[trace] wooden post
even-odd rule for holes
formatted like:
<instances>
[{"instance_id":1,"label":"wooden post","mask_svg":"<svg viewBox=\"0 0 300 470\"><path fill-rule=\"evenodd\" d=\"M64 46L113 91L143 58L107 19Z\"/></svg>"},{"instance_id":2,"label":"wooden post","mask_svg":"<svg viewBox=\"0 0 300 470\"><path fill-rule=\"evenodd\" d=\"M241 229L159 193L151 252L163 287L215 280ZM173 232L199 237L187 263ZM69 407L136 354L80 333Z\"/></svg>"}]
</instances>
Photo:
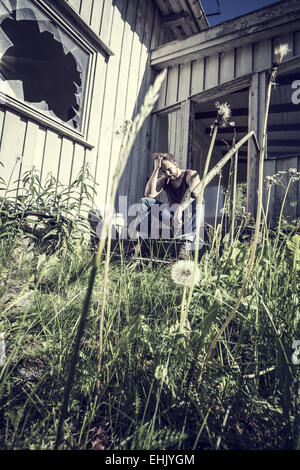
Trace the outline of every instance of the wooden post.
<instances>
[{"instance_id":1,"label":"wooden post","mask_svg":"<svg viewBox=\"0 0 300 470\"><path fill-rule=\"evenodd\" d=\"M248 146L247 171L247 212L250 212L254 217L256 199L257 177L257 151L251 138L249 139ZM249 130L253 130L258 136L258 95L259 91L258 82L258 73L253 73L252 80L249 92L249 103L248 126Z\"/></svg>"},{"instance_id":2,"label":"wooden post","mask_svg":"<svg viewBox=\"0 0 300 470\"><path fill-rule=\"evenodd\" d=\"M189 98L181 103L181 121L180 144L180 156L182 164L182 168L188 168L191 162L191 141L192 137L191 128L191 103Z\"/></svg>"},{"instance_id":3,"label":"wooden post","mask_svg":"<svg viewBox=\"0 0 300 470\"><path fill-rule=\"evenodd\" d=\"M249 102L249 120L248 122L249 130L254 130L259 143L261 141L262 133L262 126L264 117L266 101L266 72L261 72L259 73L254 73L252 77L252 82L250 87ZM258 153L253 141L250 139L248 147L247 187L247 211L255 216L257 205L257 197L258 165ZM264 155L267 156L267 150Z\"/></svg>"}]
</instances>

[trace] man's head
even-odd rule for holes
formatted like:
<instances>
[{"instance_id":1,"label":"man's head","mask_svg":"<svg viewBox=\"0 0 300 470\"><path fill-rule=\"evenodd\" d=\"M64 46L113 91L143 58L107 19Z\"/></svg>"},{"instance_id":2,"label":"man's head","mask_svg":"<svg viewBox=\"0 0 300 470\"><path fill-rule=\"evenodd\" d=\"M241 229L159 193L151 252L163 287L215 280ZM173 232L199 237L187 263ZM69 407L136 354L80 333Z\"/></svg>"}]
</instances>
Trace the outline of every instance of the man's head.
<instances>
[{"instance_id":1,"label":"man's head","mask_svg":"<svg viewBox=\"0 0 300 470\"><path fill-rule=\"evenodd\" d=\"M179 169L174 156L172 154L168 153L154 153L152 157L153 157L153 160L160 159L161 159L161 166L160 168L163 173L167 178L172 179L177 179L182 171Z\"/></svg>"}]
</instances>

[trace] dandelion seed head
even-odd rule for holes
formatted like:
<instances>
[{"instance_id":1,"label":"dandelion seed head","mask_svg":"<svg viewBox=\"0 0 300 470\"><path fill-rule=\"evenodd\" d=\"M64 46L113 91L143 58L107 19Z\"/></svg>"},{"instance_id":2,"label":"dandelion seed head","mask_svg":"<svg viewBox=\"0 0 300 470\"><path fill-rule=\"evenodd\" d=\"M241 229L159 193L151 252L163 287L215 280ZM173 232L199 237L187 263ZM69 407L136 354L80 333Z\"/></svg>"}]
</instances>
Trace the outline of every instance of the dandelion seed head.
<instances>
[{"instance_id":1,"label":"dandelion seed head","mask_svg":"<svg viewBox=\"0 0 300 470\"><path fill-rule=\"evenodd\" d=\"M218 102L216 102L215 105L218 110L218 115L219 113L222 117L223 118L228 119L231 115L231 111L229 106L227 102L221 104Z\"/></svg>"},{"instance_id":2,"label":"dandelion seed head","mask_svg":"<svg viewBox=\"0 0 300 470\"><path fill-rule=\"evenodd\" d=\"M228 120L231 116L231 111L230 107L227 102L220 104L219 102L215 102L215 105L218 111L219 119L218 118L220 127L224 127L228 125L228 124L231 125L231 123L228 123ZM232 124L235 125L235 123Z\"/></svg>"},{"instance_id":3,"label":"dandelion seed head","mask_svg":"<svg viewBox=\"0 0 300 470\"><path fill-rule=\"evenodd\" d=\"M179 260L173 265L171 273L171 277L174 283L188 287L192 285L193 274L194 266L194 262L192 261ZM200 271L197 265L195 272L195 276L194 281L197 285L200 281Z\"/></svg>"},{"instance_id":4,"label":"dandelion seed head","mask_svg":"<svg viewBox=\"0 0 300 470\"><path fill-rule=\"evenodd\" d=\"M279 47L275 48L275 52L274 50L275 56L275 61L277 64L281 63L283 59L287 54L290 50L288 46L288 44L281 44Z\"/></svg>"}]
</instances>

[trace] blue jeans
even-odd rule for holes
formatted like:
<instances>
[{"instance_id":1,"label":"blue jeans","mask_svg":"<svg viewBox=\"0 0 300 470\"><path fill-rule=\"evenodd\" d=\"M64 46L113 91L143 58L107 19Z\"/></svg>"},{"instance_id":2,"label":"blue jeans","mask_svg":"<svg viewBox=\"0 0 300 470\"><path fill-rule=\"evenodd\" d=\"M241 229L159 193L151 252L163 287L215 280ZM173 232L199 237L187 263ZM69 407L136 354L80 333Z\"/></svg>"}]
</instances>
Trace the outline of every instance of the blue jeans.
<instances>
[{"instance_id":1,"label":"blue jeans","mask_svg":"<svg viewBox=\"0 0 300 470\"><path fill-rule=\"evenodd\" d=\"M170 236L173 231L171 223L178 205L171 206L156 199L149 197L142 197L139 202L139 214L135 221L135 225L140 237L143 238L148 238L150 230L151 234L151 238L159 238L159 236L152 236L159 234L159 226L158 221L163 222L170 230ZM184 210L181 232L175 236L176 238L184 240L194 241L196 230L196 216L197 200L195 199L185 211Z\"/></svg>"}]
</instances>

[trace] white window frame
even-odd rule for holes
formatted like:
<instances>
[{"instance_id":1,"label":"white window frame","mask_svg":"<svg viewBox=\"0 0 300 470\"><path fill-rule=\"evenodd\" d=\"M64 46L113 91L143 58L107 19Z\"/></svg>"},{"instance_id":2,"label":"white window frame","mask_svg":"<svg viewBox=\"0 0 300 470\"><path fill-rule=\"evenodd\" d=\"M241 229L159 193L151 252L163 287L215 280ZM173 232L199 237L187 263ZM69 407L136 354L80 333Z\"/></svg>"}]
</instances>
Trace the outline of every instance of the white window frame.
<instances>
[{"instance_id":1,"label":"white window frame","mask_svg":"<svg viewBox=\"0 0 300 470\"><path fill-rule=\"evenodd\" d=\"M60 12L59 5L55 7L47 0L30 0L33 5L38 8L80 47L89 55L88 67L86 76L85 93L83 100L82 118L80 130L73 129L54 117L49 116L42 111L36 108L28 102L26 102L0 91L0 104L7 107L11 108L37 122L43 126L53 129L59 133L85 145L87 147L93 148L93 144L87 140L89 117L91 109L92 93L94 85L95 72L97 57L99 50L107 58L112 54L110 50L101 44L95 44L95 38L87 38L86 31L80 31L80 21L76 22L72 21L72 15L68 18ZM68 8L62 13L68 13ZM59 1L55 3L62 4Z\"/></svg>"}]
</instances>

